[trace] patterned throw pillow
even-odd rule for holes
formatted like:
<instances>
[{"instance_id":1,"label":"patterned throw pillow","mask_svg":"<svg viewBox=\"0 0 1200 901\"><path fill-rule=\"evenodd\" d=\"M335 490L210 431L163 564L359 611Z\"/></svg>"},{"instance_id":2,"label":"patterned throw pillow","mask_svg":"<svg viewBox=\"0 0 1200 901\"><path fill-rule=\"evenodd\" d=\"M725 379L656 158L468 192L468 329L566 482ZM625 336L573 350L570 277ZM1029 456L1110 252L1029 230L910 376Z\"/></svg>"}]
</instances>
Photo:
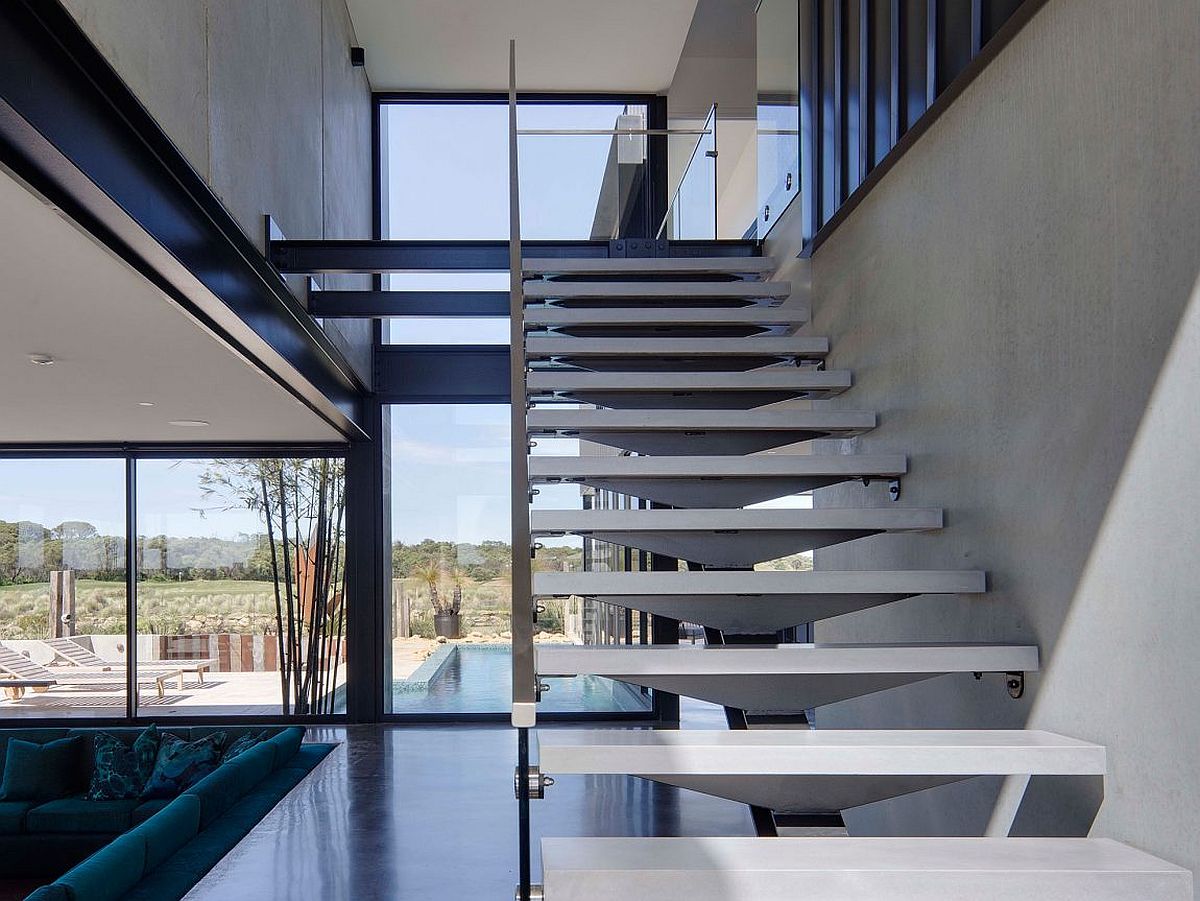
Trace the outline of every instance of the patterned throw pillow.
<instances>
[{"instance_id":1,"label":"patterned throw pillow","mask_svg":"<svg viewBox=\"0 0 1200 901\"><path fill-rule=\"evenodd\" d=\"M229 744L222 755L221 762L223 764L231 760L243 752L248 750L267 738L267 732L264 730L257 733L248 732L242 735Z\"/></svg>"},{"instance_id":2,"label":"patterned throw pillow","mask_svg":"<svg viewBox=\"0 0 1200 901\"><path fill-rule=\"evenodd\" d=\"M160 744L160 736L155 725L151 724L138 737L130 747L111 734L101 732L94 736L94 768L86 799L91 801L135 799L139 797L154 767Z\"/></svg>"},{"instance_id":3,"label":"patterned throw pillow","mask_svg":"<svg viewBox=\"0 0 1200 901\"><path fill-rule=\"evenodd\" d=\"M153 771L140 797L144 800L159 798L173 798L216 769L220 762L222 748L227 734L223 732L216 732L190 743L170 734L164 735L158 752Z\"/></svg>"}]
</instances>

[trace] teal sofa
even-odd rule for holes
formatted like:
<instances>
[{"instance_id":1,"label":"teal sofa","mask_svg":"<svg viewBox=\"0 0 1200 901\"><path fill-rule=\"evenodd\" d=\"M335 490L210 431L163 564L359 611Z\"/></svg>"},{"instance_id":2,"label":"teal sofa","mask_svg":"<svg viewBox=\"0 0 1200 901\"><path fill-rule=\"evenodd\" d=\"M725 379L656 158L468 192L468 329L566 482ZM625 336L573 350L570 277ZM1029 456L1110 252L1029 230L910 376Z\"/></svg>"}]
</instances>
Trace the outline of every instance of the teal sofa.
<instances>
[{"instance_id":1,"label":"teal sofa","mask_svg":"<svg viewBox=\"0 0 1200 901\"><path fill-rule=\"evenodd\" d=\"M59 876L29 895L27 901L107 901L143 899L161 901L179 899L333 749L333 744L302 744L302 727L267 729L268 738L224 764L173 799L87 802L80 794L48 802L0 801L0 876ZM92 756L91 737L102 730L131 742L142 730L135 728L108 729L41 729L0 731L0 765L2 769L9 739L18 738L41 743L76 734L84 738L84 758L90 767ZM264 727L167 727L159 729L192 741L215 731L227 732L229 741L248 731L260 732Z\"/></svg>"}]
</instances>

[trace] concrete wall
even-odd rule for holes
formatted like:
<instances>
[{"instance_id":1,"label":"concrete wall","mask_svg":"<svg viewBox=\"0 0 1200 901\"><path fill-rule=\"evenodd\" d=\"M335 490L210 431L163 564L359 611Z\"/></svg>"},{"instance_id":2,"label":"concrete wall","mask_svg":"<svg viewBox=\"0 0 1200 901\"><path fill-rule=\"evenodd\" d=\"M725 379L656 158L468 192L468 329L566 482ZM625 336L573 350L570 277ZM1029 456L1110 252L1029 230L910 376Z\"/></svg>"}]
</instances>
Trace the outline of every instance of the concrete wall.
<instances>
[{"instance_id":1,"label":"concrete wall","mask_svg":"<svg viewBox=\"0 0 1200 901\"><path fill-rule=\"evenodd\" d=\"M1110 772L1092 834L1120 839L1193 869L1200 867L1200 589L1200 482L1194 469L1200 434L1200 167L1195 166L1200 137L1200 20L1194 0L1161 0L1148 10L1121 0L1051 0L816 253L811 263L816 333L832 337L831 367L853 369L857 384L837 405L880 412L881 428L842 450L908 452L911 461L900 504L945 506L947 529L937 535L879 537L816 553L817 568L979 567L990 572L991 593L983 598L920 598L817 625L822 641L1013 641L1038 643L1045 663L1020 702L1008 699L998 678L945 678L818 711L817 723L827 727L1039 727L1105 744ZM986 829L1000 785L977 781L863 809L848 819L855 833L958 833ZM1072 833L1088 810L1090 788L1040 783L1017 817L1017 832ZM851 487L818 492L818 506L888 504L882 489ZM785 260L797 248L798 210L792 210L767 249Z\"/></svg>"},{"instance_id":2,"label":"concrete wall","mask_svg":"<svg viewBox=\"0 0 1200 901\"><path fill-rule=\"evenodd\" d=\"M348 50L356 41L345 0L63 0L65 5L256 244L263 247L263 214L271 214L288 237L371 237L371 92L363 70L350 67ZM329 331L355 367L370 375L370 324L365 321L339 321ZM370 287L362 277L329 278L326 287Z\"/></svg>"}]
</instances>

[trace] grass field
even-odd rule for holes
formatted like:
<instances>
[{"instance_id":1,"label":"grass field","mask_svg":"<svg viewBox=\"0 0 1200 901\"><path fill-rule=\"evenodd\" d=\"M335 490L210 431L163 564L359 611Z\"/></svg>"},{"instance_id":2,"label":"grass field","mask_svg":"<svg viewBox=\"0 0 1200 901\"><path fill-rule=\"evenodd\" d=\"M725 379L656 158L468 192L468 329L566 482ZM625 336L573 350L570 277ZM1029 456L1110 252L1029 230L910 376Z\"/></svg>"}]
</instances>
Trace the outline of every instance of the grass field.
<instances>
[{"instance_id":1,"label":"grass field","mask_svg":"<svg viewBox=\"0 0 1200 901\"><path fill-rule=\"evenodd\" d=\"M258 633L275 629L274 590L270 582L233 580L200 580L179 582L142 582L138 590L138 632L159 634ZM49 589L42 584L0 586L0 639L40 639L48 634ZM80 580L76 587L77 634L123 634L125 630L125 591L123 583ZM463 629L493 635L509 628L511 587L506 580L463 583ZM410 599L414 630L432 632L432 614L426 585L417 578L395 580L395 586L403 586Z\"/></svg>"},{"instance_id":2,"label":"grass field","mask_svg":"<svg viewBox=\"0 0 1200 901\"><path fill-rule=\"evenodd\" d=\"M139 632L162 634L183 634L220 632L253 633L274 629L275 620L273 587L269 582L230 580L199 580L182 582L146 582L139 585ZM0 585L0 639L39 638L48 635L49 594L47 585ZM122 583L79 580L76 589L76 631L81 634L122 634L125 630L125 589Z\"/></svg>"}]
</instances>

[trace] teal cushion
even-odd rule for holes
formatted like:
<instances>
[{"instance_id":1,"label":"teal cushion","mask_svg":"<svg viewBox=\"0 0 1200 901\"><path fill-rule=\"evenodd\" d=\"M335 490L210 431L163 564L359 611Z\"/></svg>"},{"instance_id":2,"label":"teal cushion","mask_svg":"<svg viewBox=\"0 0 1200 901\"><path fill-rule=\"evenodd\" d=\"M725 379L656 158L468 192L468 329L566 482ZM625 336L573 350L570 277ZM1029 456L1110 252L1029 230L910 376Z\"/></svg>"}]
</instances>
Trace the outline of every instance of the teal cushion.
<instances>
[{"instance_id":1,"label":"teal cushion","mask_svg":"<svg viewBox=\"0 0 1200 901\"><path fill-rule=\"evenodd\" d=\"M8 744L15 740L22 740L39 744L45 744L53 740L68 736L70 734L67 730L60 728L31 728L27 729L8 729L0 730L0 772L1 774L6 757Z\"/></svg>"},{"instance_id":2,"label":"teal cushion","mask_svg":"<svg viewBox=\"0 0 1200 901\"><path fill-rule=\"evenodd\" d=\"M232 741L225 750L222 756L222 763L228 762L240 754L255 746L267 738L266 730L258 732L246 732Z\"/></svg>"},{"instance_id":3,"label":"teal cushion","mask_svg":"<svg viewBox=\"0 0 1200 901\"><path fill-rule=\"evenodd\" d=\"M23 831L27 812L34 806L35 802L23 801L0 801L0 834L18 834Z\"/></svg>"},{"instance_id":4,"label":"teal cushion","mask_svg":"<svg viewBox=\"0 0 1200 901\"><path fill-rule=\"evenodd\" d=\"M207 776L217 768L225 736L224 732L217 732L190 743L169 734L163 736L153 770L141 795L142 800L174 797Z\"/></svg>"},{"instance_id":5,"label":"teal cushion","mask_svg":"<svg viewBox=\"0 0 1200 901\"><path fill-rule=\"evenodd\" d=\"M138 825L157 813L171 803L174 799L161 798L159 799L152 799L141 803L134 810L132 816L132 824Z\"/></svg>"},{"instance_id":6,"label":"teal cushion","mask_svg":"<svg viewBox=\"0 0 1200 901\"><path fill-rule=\"evenodd\" d=\"M223 814L237 801L253 789L265 776L270 764L268 759L265 767L260 763L271 750L264 748L262 754L246 752L218 769L188 789L188 794L196 797L200 801L201 819L201 828L206 829L215 819Z\"/></svg>"},{"instance_id":7,"label":"teal cushion","mask_svg":"<svg viewBox=\"0 0 1200 901\"><path fill-rule=\"evenodd\" d=\"M265 742L273 748L275 752L274 769L285 765L295 754L299 749L305 733L304 727L288 727Z\"/></svg>"},{"instance_id":8,"label":"teal cushion","mask_svg":"<svg viewBox=\"0 0 1200 901\"><path fill-rule=\"evenodd\" d=\"M8 801L47 801L68 796L79 791L80 784L85 778L80 756L83 741L76 737L67 737L40 744L17 739L9 742L0 789L0 799Z\"/></svg>"},{"instance_id":9,"label":"teal cushion","mask_svg":"<svg viewBox=\"0 0 1200 901\"><path fill-rule=\"evenodd\" d=\"M105 732L97 733L93 739L94 767L90 784L86 797L93 801L134 799L138 798L144 789L154 767L160 745L160 736L155 725L151 724L136 739L130 747L118 737Z\"/></svg>"},{"instance_id":10,"label":"teal cushion","mask_svg":"<svg viewBox=\"0 0 1200 901\"><path fill-rule=\"evenodd\" d=\"M242 765L248 768L252 782L251 788L272 772L274 765L274 750L262 743L241 754L237 759L245 761Z\"/></svg>"},{"instance_id":11,"label":"teal cushion","mask_svg":"<svg viewBox=\"0 0 1200 901\"><path fill-rule=\"evenodd\" d=\"M26 897L24 901L72 901L66 887L58 884L51 884L42 886Z\"/></svg>"},{"instance_id":12,"label":"teal cushion","mask_svg":"<svg viewBox=\"0 0 1200 901\"><path fill-rule=\"evenodd\" d=\"M137 800L101 801L89 801L80 796L52 801L33 808L26 815L26 831L30 833L99 833L116 834L129 830L133 810L138 806Z\"/></svg>"},{"instance_id":13,"label":"teal cushion","mask_svg":"<svg viewBox=\"0 0 1200 901\"><path fill-rule=\"evenodd\" d=\"M139 834L145 839L146 851L145 870L152 871L198 834L200 826L200 801L193 796L184 794L170 802L167 806L134 829L130 834Z\"/></svg>"},{"instance_id":14,"label":"teal cushion","mask_svg":"<svg viewBox=\"0 0 1200 901\"><path fill-rule=\"evenodd\" d=\"M115 901L136 885L142 878L145 866L145 841L141 836L129 834L117 838L59 878L56 883L66 887L73 901Z\"/></svg>"}]
</instances>

